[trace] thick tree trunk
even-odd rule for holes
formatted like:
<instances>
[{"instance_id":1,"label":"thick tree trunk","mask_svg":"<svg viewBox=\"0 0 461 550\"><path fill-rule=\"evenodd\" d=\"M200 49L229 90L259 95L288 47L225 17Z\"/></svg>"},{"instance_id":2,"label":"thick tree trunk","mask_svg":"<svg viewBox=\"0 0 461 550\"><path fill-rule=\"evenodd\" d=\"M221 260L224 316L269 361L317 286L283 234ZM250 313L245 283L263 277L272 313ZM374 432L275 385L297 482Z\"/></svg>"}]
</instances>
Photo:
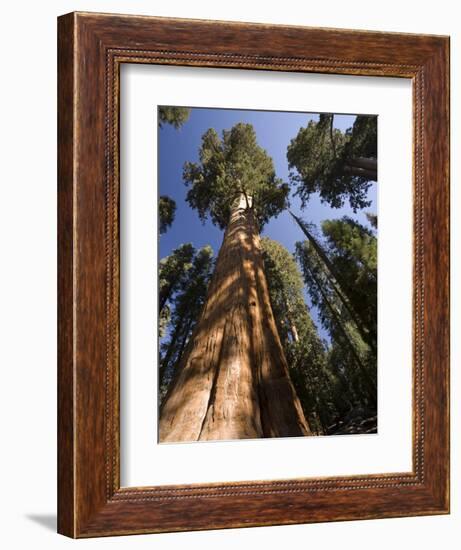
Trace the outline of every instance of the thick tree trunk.
<instances>
[{"instance_id":1,"label":"thick tree trunk","mask_svg":"<svg viewBox=\"0 0 461 550\"><path fill-rule=\"evenodd\" d=\"M377 175L377 159L373 158L359 157L355 157L349 160L350 165L360 168L372 171Z\"/></svg>"},{"instance_id":2,"label":"thick tree trunk","mask_svg":"<svg viewBox=\"0 0 461 550\"><path fill-rule=\"evenodd\" d=\"M377 159L357 158L353 158L348 160L346 165L344 167L344 172L350 174L354 176L360 176L372 181L377 181Z\"/></svg>"},{"instance_id":3,"label":"thick tree trunk","mask_svg":"<svg viewBox=\"0 0 461 550\"><path fill-rule=\"evenodd\" d=\"M252 209L247 206L247 199L242 195L238 204L233 208L221 247L203 311L190 339L161 408L159 432L160 442L234 439L312 435L288 373L288 368L272 312L264 270L259 237Z\"/></svg>"}]
</instances>

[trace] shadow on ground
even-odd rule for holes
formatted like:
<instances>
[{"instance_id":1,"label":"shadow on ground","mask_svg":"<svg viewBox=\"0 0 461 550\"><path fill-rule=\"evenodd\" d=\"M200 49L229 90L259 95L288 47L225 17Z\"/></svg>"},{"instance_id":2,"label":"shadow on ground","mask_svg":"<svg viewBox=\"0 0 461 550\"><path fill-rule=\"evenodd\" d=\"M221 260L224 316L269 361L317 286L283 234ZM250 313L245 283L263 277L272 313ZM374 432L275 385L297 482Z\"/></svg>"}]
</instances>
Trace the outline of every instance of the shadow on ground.
<instances>
[{"instance_id":1,"label":"shadow on ground","mask_svg":"<svg viewBox=\"0 0 461 550\"><path fill-rule=\"evenodd\" d=\"M51 531L56 532L57 528L57 516L54 514L26 514L26 518L48 530L53 530Z\"/></svg>"}]
</instances>

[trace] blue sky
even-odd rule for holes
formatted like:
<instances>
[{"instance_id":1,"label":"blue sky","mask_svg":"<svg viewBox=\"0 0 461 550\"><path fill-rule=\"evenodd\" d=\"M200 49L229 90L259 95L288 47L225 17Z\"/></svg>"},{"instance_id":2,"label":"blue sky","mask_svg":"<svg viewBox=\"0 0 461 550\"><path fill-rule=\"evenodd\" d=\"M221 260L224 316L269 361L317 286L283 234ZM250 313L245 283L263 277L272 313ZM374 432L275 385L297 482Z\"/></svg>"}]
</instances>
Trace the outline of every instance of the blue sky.
<instances>
[{"instance_id":1,"label":"blue sky","mask_svg":"<svg viewBox=\"0 0 461 550\"><path fill-rule=\"evenodd\" d=\"M190 241L197 249L209 243L217 255L222 241L222 231L207 220L204 225L199 219L197 212L191 209L186 201L187 188L182 179L182 170L185 161L198 161L198 153L201 142L201 136L212 126L220 135L223 129L229 129L238 122L251 123L255 129L259 145L266 150L273 160L277 176L288 182L288 167L286 152L291 139L295 137L301 127L305 127L310 119L318 120L318 114L269 111L193 108L187 122L178 130L167 124L159 129L158 152L159 194L171 196L176 202L177 208L174 224L160 237L159 258L163 258L180 245ZM354 214L348 204L339 209L333 209L327 204L322 204L317 194L313 195L305 208L301 210L300 199L291 192L290 198L291 210L308 222L313 223L318 227L322 220L340 218L346 215L369 227L365 211L377 213L377 185L372 183L367 196L372 202L371 206L365 210ZM296 242L304 240L304 235L286 210L276 218L271 219L264 228L262 234L280 242L293 253ZM343 131L352 126L355 119L354 115L338 115L334 116L334 123L337 128ZM329 340L328 335L319 324L316 309L311 307L311 313L322 337Z\"/></svg>"}]
</instances>

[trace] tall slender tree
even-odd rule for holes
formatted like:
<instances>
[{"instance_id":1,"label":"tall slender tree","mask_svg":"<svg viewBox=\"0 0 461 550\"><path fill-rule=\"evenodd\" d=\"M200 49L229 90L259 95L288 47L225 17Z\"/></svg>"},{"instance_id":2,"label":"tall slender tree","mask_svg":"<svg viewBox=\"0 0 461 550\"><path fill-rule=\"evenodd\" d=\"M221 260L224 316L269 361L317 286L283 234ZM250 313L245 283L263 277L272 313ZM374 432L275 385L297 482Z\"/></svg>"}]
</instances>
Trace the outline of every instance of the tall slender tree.
<instances>
[{"instance_id":1,"label":"tall slender tree","mask_svg":"<svg viewBox=\"0 0 461 550\"><path fill-rule=\"evenodd\" d=\"M376 238L360 224L356 224L352 219L346 217L341 220L327 220L322 223L322 230L328 238L329 249L327 250L319 243L312 230L313 224L308 224L290 211L291 215L307 238L319 259L323 264L328 282L355 324L361 336L375 352L377 347L376 308L376 302L373 307L373 295L376 301L376 257L377 253ZM341 227L343 233L349 234L350 246L355 236L355 241L360 240L362 244L362 251L369 249L368 253L374 260L374 271L372 271L372 280L367 282L366 288L357 287L360 281L350 273L354 270L347 251L341 247L341 243L335 242L341 232Z\"/></svg>"},{"instance_id":2,"label":"tall slender tree","mask_svg":"<svg viewBox=\"0 0 461 550\"><path fill-rule=\"evenodd\" d=\"M208 245L197 251L193 259L191 267L181 282L172 303L172 310L168 340L161 345L162 355L160 366L159 379L163 395L174 373L174 370L180 359L201 311L204 301L213 266L213 249Z\"/></svg>"},{"instance_id":3,"label":"tall slender tree","mask_svg":"<svg viewBox=\"0 0 461 550\"><path fill-rule=\"evenodd\" d=\"M183 281L186 274L192 265L192 261L195 251L194 247L190 243L182 245L176 249L168 256L159 262L159 314L161 315L168 301L180 286Z\"/></svg>"},{"instance_id":4,"label":"tall slender tree","mask_svg":"<svg viewBox=\"0 0 461 550\"><path fill-rule=\"evenodd\" d=\"M343 217L342 219L326 220L322 223L322 230L329 257L336 273L340 273L345 288L351 304L361 323L354 318L361 336L376 354L377 340L377 240L373 232L349 217Z\"/></svg>"},{"instance_id":5,"label":"tall slender tree","mask_svg":"<svg viewBox=\"0 0 461 550\"><path fill-rule=\"evenodd\" d=\"M374 350L367 345L361 337L353 318L352 318L332 286L327 268L315 249L309 241L296 244L296 255L299 260L308 292L314 305L318 307L321 321L330 334L333 344L329 359L333 361L333 369L348 386L349 399L350 403L361 401L373 407L376 407L376 389L377 385L376 354Z\"/></svg>"},{"instance_id":6,"label":"tall slender tree","mask_svg":"<svg viewBox=\"0 0 461 550\"><path fill-rule=\"evenodd\" d=\"M272 311L261 251L259 232L262 226L286 207L288 187L276 177L271 158L258 146L253 126L239 123L220 137L212 128L203 135L198 163L185 163L184 179L189 188L187 200L203 220L209 216L214 223L224 230L224 237L201 316L194 330L163 403L160 414L160 441L249 438L309 435L311 432L289 374L288 366Z\"/></svg>"}]
</instances>

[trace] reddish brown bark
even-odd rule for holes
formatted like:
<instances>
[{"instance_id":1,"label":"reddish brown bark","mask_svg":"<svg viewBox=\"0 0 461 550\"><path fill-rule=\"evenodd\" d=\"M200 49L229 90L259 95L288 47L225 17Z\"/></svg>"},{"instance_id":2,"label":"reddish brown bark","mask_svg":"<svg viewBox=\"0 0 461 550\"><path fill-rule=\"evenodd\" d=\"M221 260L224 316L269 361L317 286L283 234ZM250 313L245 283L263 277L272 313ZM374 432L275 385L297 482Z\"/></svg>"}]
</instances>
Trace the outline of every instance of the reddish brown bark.
<instances>
[{"instance_id":1,"label":"reddish brown bark","mask_svg":"<svg viewBox=\"0 0 461 550\"><path fill-rule=\"evenodd\" d=\"M224 237L202 315L195 328L162 406L160 416L159 436L161 442L176 441L213 440L312 435L289 375L287 363L273 317L263 265L259 236L252 209L247 206L247 200L243 197L233 210Z\"/></svg>"}]
</instances>

